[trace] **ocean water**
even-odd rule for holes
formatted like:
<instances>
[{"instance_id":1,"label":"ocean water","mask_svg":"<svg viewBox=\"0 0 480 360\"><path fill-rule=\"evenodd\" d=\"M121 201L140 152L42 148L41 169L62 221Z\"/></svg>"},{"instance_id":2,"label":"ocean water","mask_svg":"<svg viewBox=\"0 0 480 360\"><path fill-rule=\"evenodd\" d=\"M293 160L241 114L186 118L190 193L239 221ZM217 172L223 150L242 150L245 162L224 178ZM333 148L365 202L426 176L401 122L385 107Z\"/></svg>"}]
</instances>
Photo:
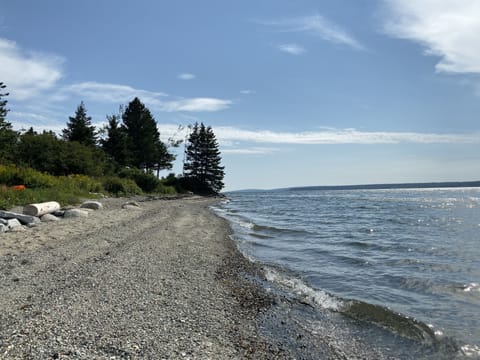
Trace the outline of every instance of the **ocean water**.
<instances>
[{"instance_id":1,"label":"ocean water","mask_svg":"<svg viewBox=\"0 0 480 360\"><path fill-rule=\"evenodd\" d=\"M412 340L420 349L415 358L480 358L480 188L450 189L357 190L293 190L238 192L228 193L228 200L217 206L214 211L230 221L234 232L233 237L244 254L254 261L263 262L269 282L320 309L342 314L366 326L382 328L392 334L394 341L385 340L385 349L398 357L408 357L412 350ZM405 337L406 343L397 340Z\"/></svg>"}]
</instances>

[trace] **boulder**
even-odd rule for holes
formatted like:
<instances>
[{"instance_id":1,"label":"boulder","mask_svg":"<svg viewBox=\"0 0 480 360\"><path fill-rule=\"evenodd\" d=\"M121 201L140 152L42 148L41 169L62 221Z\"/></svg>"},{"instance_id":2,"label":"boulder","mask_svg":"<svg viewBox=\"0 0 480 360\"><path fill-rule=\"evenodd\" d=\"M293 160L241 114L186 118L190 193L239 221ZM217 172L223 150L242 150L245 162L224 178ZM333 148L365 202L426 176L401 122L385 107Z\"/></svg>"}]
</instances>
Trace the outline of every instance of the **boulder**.
<instances>
[{"instance_id":1,"label":"boulder","mask_svg":"<svg viewBox=\"0 0 480 360\"><path fill-rule=\"evenodd\" d=\"M7 225L1 224L0 225L0 233L2 233L8 231L8 229Z\"/></svg>"},{"instance_id":2,"label":"boulder","mask_svg":"<svg viewBox=\"0 0 480 360\"><path fill-rule=\"evenodd\" d=\"M23 208L23 213L27 215L37 216L41 216L46 214L56 212L54 211L60 210L60 205L58 202L52 201L51 202L47 202L35 204L31 204L27 205Z\"/></svg>"},{"instance_id":3,"label":"boulder","mask_svg":"<svg viewBox=\"0 0 480 360\"><path fill-rule=\"evenodd\" d=\"M122 206L123 209L141 209L139 204L137 202L133 201L131 201L124 203Z\"/></svg>"},{"instance_id":4,"label":"boulder","mask_svg":"<svg viewBox=\"0 0 480 360\"><path fill-rule=\"evenodd\" d=\"M38 223L41 221L38 217L27 215L12 212L8 211L4 211L0 210L0 218L9 219L16 219L20 221L22 223L27 225L30 224L34 223Z\"/></svg>"},{"instance_id":5,"label":"boulder","mask_svg":"<svg viewBox=\"0 0 480 360\"><path fill-rule=\"evenodd\" d=\"M0 224L4 225L8 225L6 224L8 223L6 219L0 218Z\"/></svg>"},{"instance_id":6,"label":"boulder","mask_svg":"<svg viewBox=\"0 0 480 360\"><path fill-rule=\"evenodd\" d=\"M89 212L85 210L79 209L67 209L64 214L64 218L71 218L84 217L88 217Z\"/></svg>"},{"instance_id":7,"label":"boulder","mask_svg":"<svg viewBox=\"0 0 480 360\"><path fill-rule=\"evenodd\" d=\"M99 202L97 201L93 201L90 200L83 202L80 207L81 208L83 208L95 210L99 210L103 209L103 205Z\"/></svg>"},{"instance_id":8,"label":"boulder","mask_svg":"<svg viewBox=\"0 0 480 360\"><path fill-rule=\"evenodd\" d=\"M13 219L9 219L7 222L7 226L10 231L17 227L21 227L22 225L18 219L14 218Z\"/></svg>"},{"instance_id":9,"label":"boulder","mask_svg":"<svg viewBox=\"0 0 480 360\"><path fill-rule=\"evenodd\" d=\"M50 222L59 221L60 219L56 216L52 214L46 214L42 216L41 216L40 220L43 222Z\"/></svg>"},{"instance_id":10,"label":"boulder","mask_svg":"<svg viewBox=\"0 0 480 360\"><path fill-rule=\"evenodd\" d=\"M65 212L65 210L58 210L54 212L51 214L57 217L63 217Z\"/></svg>"}]
</instances>

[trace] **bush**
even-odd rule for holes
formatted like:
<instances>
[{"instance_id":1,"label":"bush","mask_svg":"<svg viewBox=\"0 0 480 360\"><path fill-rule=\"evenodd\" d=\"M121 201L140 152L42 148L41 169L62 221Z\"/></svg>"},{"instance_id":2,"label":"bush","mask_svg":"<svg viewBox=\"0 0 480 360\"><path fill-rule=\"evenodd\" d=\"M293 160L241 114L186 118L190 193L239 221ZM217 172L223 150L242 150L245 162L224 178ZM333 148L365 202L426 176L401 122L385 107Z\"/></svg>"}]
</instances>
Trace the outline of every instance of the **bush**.
<instances>
[{"instance_id":1,"label":"bush","mask_svg":"<svg viewBox=\"0 0 480 360\"><path fill-rule=\"evenodd\" d=\"M162 185L160 180L154 175L152 173L146 172L140 169L132 168L125 168L119 171L119 176L123 178L131 179L145 192L156 192L158 188Z\"/></svg>"},{"instance_id":2,"label":"bush","mask_svg":"<svg viewBox=\"0 0 480 360\"><path fill-rule=\"evenodd\" d=\"M28 188L50 188L55 186L58 184L58 180L53 176L34 170L30 168L18 168L13 165L0 165L0 183L9 186L20 185L24 185Z\"/></svg>"},{"instance_id":3,"label":"bush","mask_svg":"<svg viewBox=\"0 0 480 360\"><path fill-rule=\"evenodd\" d=\"M102 180L102 184L105 191L118 196L121 195L138 195L142 194L142 190L133 180L129 179L122 178L116 177L104 177Z\"/></svg>"}]
</instances>

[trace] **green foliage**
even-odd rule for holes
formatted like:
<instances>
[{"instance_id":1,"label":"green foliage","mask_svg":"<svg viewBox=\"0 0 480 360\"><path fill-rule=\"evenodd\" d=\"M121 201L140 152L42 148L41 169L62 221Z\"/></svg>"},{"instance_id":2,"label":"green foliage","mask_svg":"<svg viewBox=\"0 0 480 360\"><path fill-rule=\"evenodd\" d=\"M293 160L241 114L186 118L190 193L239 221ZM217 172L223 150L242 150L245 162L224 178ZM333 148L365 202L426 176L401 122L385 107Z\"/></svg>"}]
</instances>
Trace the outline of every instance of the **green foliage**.
<instances>
[{"instance_id":1,"label":"green foliage","mask_svg":"<svg viewBox=\"0 0 480 360\"><path fill-rule=\"evenodd\" d=\"M132 180L145 192L156 192L158 188L162 185L161 181L150 172L146 172L142 170L134 168L124 168L118 172L118 175L123 178L127 178Z\"/></svg>"},{"instance_id":2,"label":"green foliage","mask_svg":"<svg viewBox=\"0 0 480 360\"><path fill-rule=\"evenodd\" d=\"M103 177L102 182L103 188L108 192L117 196L124 195L138 195L142 194L142 190L133 180L124 178L112 177Z\"/></svg>"},{"instance_id":3,"label":"green foliage","mask_svg":"<svg viewBox=\"0 0 480 360\"><path fill-rule=\"evenodd\" d=\"M108 124L105 128L106 134L107 134L106 138L100 141L102 148L109 157L114 164L116 168L127 165L129 161L129 156L127 148L127 134L124 127L120 123L121 115L110 115L112 116L107 116Z\"/></svg>"},{"instance_id":4,"label":"green foliage","mask_svg":"<svg viewBox=\"0 0 480 360\"><path fill-rule=\"evenodd\" d=\"M69 117L69 121L67 123L67 127L63 131L63 137L66 141L73 142L77 142L83 145L93 147L91 146L95 146L97 141L95 127L91 125L91 117L87 117L86 110L83 100L78 106L74 117Z\"/></svg>"},{"instance_id":5,"label":"green foliage","mask_svg":"<svg viewBox=\"0 0 480 360\"><path fill-rule=\"evenodd\" d=\"M127 148L129 157L126 165L142 169L151 170L155 169L158 170L171 168L174 156L168 152L167 147L160 140L160 135L155 120L149 110L137 97L130 102L122 115L123 125L127 138Z\"/></svg>"},{"instance_id":6,"label":"green foliage","mask_svg":"<svg viewBox=\"0 0 480 360\"><path fill-rule=\"evenodd\" d=\"M211 127L206 127L202 122L199 126L197 122L192 128L186 148L186 159L184 165L184 172L185 176L181 183L181 186L196 193L207 194L216 194L220 192L223 187L224 168L221 164L221 157L216 138Z\"/></svg>"},{"instance_id":7,"label":"green foliage","mask_svg":"<svg viewBox=\"0 0 480 360\"><path fill-rule=\"evenodd\" d=\"M18 133L13 130L11 124L6 121L6 116L9 110L6 108L7 100L1 98L10 95L7 93L0 93L0 163L8 163L14 161L14 152L17 139ZM3 91L6 87L3 82L0 82L0 91Z\"/></svg>"},{"instance_id":8,"label":"green foliage","mask_svg":"<svg viewBox=\"0 0 480 360\"><path fill-rule=\"evenodd\" d=\"M53 176L43 173L34 170L30 168L18 168L13 165L0 165L0 183L9 186L20 185L24 185L28 188L51 188L58 185L58 180Z\"/></svg>"},{"instance_id":9,"label":"green foliage","mask_svg":"<svg viewBox=\"0 0 480 360\"><path fill-rule=\"evenodd\" d=\"M73 174L83 174L91 176L101 176L107 171L108 165L105 154L99 149L84 145L77 142L67 142L57 138L53 132L45 132L38 134L31 129L21 136L16 149L16 163L23 166L29 167L58 176Z\"/></svg>"}]
</instances>

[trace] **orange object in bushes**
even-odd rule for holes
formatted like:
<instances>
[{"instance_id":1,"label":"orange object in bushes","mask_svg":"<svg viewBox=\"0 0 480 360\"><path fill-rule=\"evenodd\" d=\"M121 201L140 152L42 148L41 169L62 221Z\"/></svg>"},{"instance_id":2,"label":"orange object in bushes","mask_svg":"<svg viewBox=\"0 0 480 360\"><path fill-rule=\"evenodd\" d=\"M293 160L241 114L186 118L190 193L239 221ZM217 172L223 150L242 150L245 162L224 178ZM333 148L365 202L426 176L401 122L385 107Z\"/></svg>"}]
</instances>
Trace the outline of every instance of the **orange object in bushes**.
<instances>
[{"instance_id":1,"label":"orange object in bushes","mask_svg":"<svg viewBox=\"0 0 480 360\"><path fill-rule=\"evenodd\" d=\"M12 189L16 191L26 190L24 189L26 189L25 185L14 185L16 186L12 186Z\"/></svg>"}]
</instances>

